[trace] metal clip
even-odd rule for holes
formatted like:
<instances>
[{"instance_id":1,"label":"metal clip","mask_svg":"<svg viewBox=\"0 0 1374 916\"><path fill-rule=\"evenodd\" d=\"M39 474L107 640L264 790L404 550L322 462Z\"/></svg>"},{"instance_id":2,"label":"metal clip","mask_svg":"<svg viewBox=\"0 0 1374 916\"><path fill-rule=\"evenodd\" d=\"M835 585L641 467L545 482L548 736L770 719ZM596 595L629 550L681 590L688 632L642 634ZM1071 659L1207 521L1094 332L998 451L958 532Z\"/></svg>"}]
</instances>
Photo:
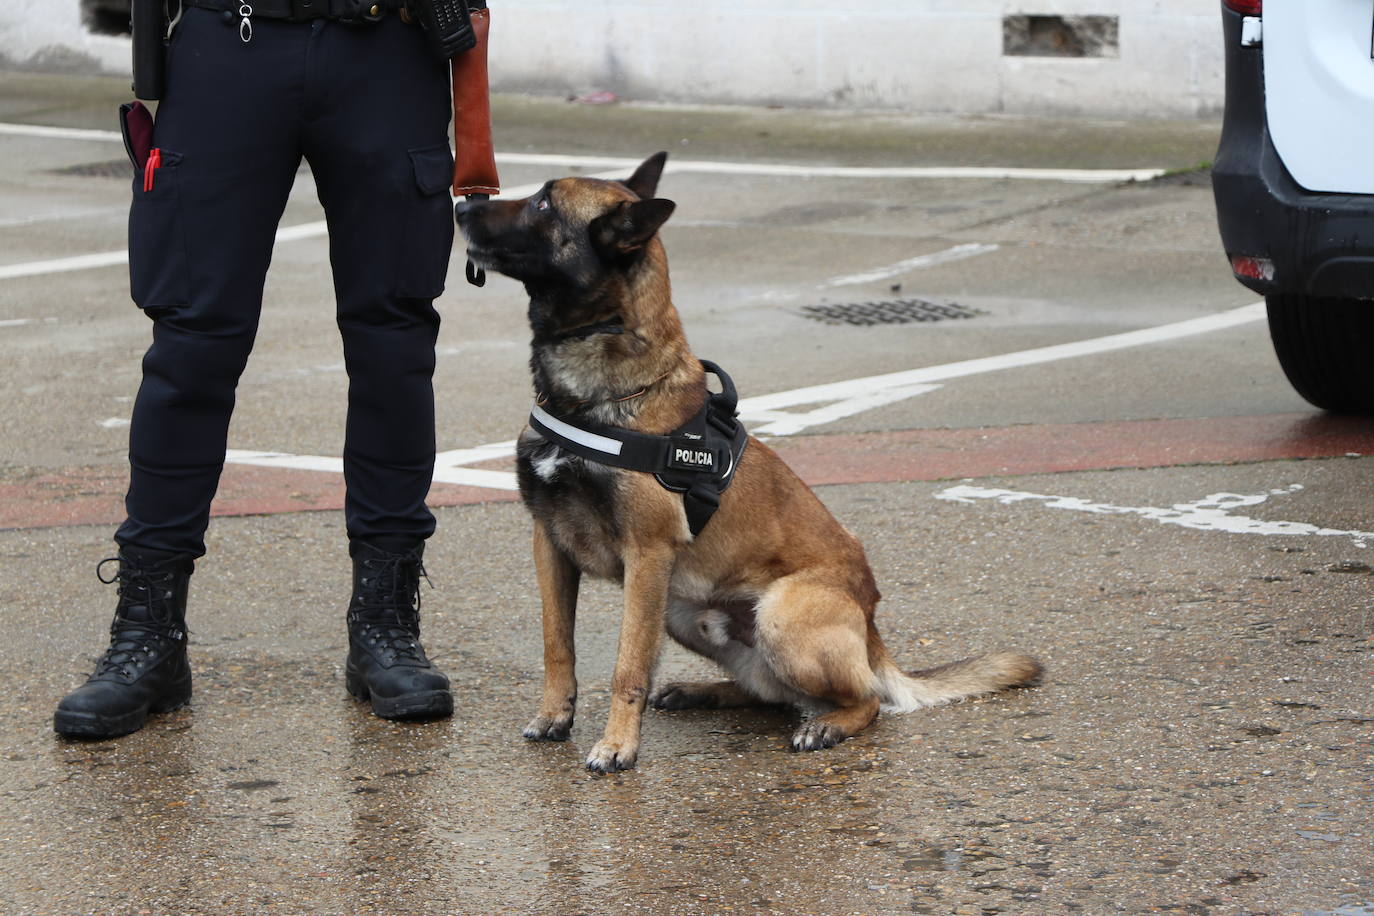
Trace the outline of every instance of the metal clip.
<instances>
[{"instance_id":1,"label":"metal clip","mask_svg":"<svg viewBox=\"0 0 1374 916\"><path fill-rule=\"evenodd\" d=\"M486 279L485 270L469 259L466 264L465 272L467 281L472 285L479 287L485 286Z\"/></svg>"},{"instance_id":2,"label":"metal clip","mask_svg":"<svg viewBox=\"0 0 1374 916\"><path fill-rule=\"evenodd\" d=\"M250 42L253 36L253 30L250 18L253 13L253 9L250 3L244 2L239 5L238 12L241 18L239 32L242 42L246 44Z\"/></svg>"},{"instance_id":3,"label":"metal clip","mask_svg":"<svg viewBox=\"0 0 1374 916\"><path fill-rule=\"evenodd\" d=\"M485 286L486 276L484 268L475 264L472 260L468 258L465 269L465 275L468 283L477 287ZM485 201L491 199L489 194L468 194L465 199L470 200Z\"/></svg>"}]
</instances>

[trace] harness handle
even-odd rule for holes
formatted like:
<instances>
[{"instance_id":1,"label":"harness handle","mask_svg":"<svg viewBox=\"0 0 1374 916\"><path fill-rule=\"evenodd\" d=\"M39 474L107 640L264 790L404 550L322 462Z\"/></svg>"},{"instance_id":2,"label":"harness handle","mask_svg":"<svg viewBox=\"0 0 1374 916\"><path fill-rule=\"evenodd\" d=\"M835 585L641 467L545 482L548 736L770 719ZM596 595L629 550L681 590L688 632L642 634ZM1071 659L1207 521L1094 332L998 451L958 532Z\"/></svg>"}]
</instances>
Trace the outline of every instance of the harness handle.
<instances>
[{"instance_id":1,"label":"harness handle","mask_svg":"<svg viewBox=\"0 0 1374 916\"><path fill-rule=\"evenodd\" d=\"M720 382L723 390L719 393L707 392L712 406L719 409L726 417L731 418L737 414L738 396L737 391L731 378L713 362L704 359L699 361L704 370L716 376Z\"/></svg>"}]
</instances>

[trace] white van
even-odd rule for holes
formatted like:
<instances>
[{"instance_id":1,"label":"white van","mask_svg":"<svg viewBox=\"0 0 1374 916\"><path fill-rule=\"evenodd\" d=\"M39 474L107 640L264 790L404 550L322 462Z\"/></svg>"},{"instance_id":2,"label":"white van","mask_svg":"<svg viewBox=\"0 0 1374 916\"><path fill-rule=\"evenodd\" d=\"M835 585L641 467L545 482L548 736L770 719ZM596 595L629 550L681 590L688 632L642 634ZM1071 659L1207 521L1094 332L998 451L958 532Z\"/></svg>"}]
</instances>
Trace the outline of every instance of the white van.
<instances>
[{"instance_id":1,"label":"white van","mask_svg":"<svg viewBox=\"0 0 1374 916\"><path fill-rule=\"evenodd\" d=\"M1222 241L1236 279L1266 297L1271 335L1280 362L1296 390L1314 405L1334 411L1374 413L1374 3L1369 0L1222 0L1226 48L1226 97L1223 133L1212 174Z\"/></svg>"}]
</instances>

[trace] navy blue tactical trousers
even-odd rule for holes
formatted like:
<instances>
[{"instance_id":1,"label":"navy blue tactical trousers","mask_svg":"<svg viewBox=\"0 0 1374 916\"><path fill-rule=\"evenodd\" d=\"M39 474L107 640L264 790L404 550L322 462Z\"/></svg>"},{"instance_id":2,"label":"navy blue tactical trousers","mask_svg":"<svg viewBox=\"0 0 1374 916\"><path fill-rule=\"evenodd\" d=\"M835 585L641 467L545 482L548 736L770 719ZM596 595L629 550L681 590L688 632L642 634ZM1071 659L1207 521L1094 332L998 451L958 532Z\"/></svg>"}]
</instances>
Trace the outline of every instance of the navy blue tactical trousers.
<instances>
[{"instance_id":1,"label":"navy blue tactical trousers","mask_svg":"<svg viewBox=\"0 0 1374 916\"><path fill-rule=\"evenodd\" d=\"M351 539L388 535L428 537L435 521L425 504L435 452L432 380L439 318L431 302L443 289L453 239L448 66L426 48L421 32L392 15L371 26L255 20L251 43L241 41L237 18L188 8L171 41L167 92L159 107L153 140L162 157L150 190L136 177L129 223L132 298L153 319L153 335L132 417L127 519L115 535L119 543L202 555L210 507L223 464L235 390L253 344L276 229L302 157L309 161L327 217L337 313L349 383L344 461L347 529Z\"/></svg>"}]
</instances>

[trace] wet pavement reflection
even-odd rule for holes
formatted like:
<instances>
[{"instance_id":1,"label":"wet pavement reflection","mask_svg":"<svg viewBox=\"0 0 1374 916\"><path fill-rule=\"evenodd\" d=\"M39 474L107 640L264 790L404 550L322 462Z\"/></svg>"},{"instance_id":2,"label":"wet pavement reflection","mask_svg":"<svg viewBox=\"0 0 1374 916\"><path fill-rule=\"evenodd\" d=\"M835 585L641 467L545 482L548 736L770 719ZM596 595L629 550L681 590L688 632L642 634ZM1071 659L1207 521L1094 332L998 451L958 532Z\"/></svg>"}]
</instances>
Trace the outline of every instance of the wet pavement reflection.
<instances>
[{"instance_id":1,"label":"wet pavement reflection","mask_svg":"<svg viewBox=\"0 0 1374 916\"><path fill-rule=\"evenodd\" d=\"M63 743L47 732L50 704L68 683L70 623L26 643L23 671L11 656L3 673L22 690L2 707L11 740L2 764L8 873L0 897L7 912L680 913L1296 912L1354 906L1369 898L1371 842L1370 578L1359 551L1326 538L1291 545L1053 512L1033 517L1044 550L1021 560L1033 513L975 512L930 498L938 484L831 487L823 495L863 536L887 589L879 617L894 653L914 666L989 647L1030 646L1045 658L1051 675L1043 687L878 722L860 737L826 753L788 753L793 716L783 711L722 710L649 714L639 769L613 777L590 777L580 763L604 723L618 614L616 590L591 585L580 616L582 700L570 742L538 745L518 737L539 692L539 640L522 546L526 523L518 506L445 509L448 534L433 546L440 588L427 598L427 642L458 688L455 718L433 723L382 722L342 691L343 639L328 587L307 587L294 604L213 567L204 571L192 655L198 679L195 703L118 742ZM220 528L224 570L264 557L297 517L226 521ZM1222 475L1235 468L1084 475L1104 498ZM916 524L957 532L921 553L893 525L915 506L925 513ZM1338 494L1343 467L1306 466L1307 494ZM675 648L664 657L663 677L707 676L706 664ZM69 528L45 549L86 552L99 535ZM303 560L328 573L327 535L296 544ZM1250 483L1278 483L1284 469L1245 468ZM35 656L51 670L24 681ZM8 549L11 576L25 550Z\"/></svg>"}]
</instances>

